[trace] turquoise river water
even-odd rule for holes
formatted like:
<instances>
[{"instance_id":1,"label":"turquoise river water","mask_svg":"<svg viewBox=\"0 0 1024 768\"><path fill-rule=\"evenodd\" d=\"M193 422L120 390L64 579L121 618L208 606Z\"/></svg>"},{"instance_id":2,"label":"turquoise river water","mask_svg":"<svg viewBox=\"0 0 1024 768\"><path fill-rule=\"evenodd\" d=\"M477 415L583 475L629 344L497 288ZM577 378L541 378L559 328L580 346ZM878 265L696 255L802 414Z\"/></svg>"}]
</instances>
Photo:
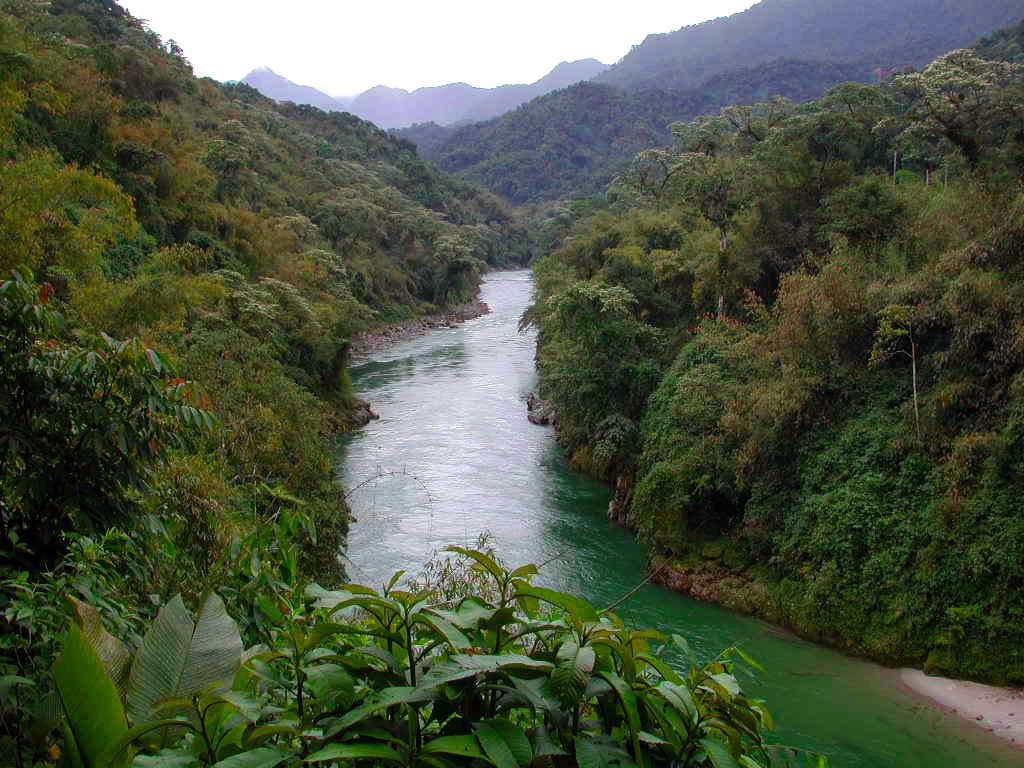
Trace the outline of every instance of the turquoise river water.
<instances>
[{"instance_id":1,"label":"turquoise river water","mask_svg":"<svg viewBox=\"0 0 1024 768\"><path fill-rule=\"evenodd\" d=\"M356 519L349 538L350 575L354 580L377 586L398 568L413 570L446 544L472 544L479 532L491 532L501 558L509 565L546 562L540 582L587 596L598 606L612 603L644 579L645 550L629 533L607 522L608 488L569 469L550 428L534 426L526 420L525 396L535 387L534 336L517 332L517 321L530 300L532 283L529 271L492 273L481 290L493 313L453 329L441 329L382 351L352 369L356 391L372 402L382 419L343 440L337 457L340 480L350 487L382 474L353 493L350 500ZM658 586L646 586L616 612L633 624L683 634L702 657L712 657L725 647L739 645L761 663L767 671L739 670L747 691L767 700L778 723L773 740L825 752L837 768L965 768L1024 765L1024 755L985 733L923 703L900 688L894 672L797 639L772 625L676 595Z\"/></svg>"}]
</instances>

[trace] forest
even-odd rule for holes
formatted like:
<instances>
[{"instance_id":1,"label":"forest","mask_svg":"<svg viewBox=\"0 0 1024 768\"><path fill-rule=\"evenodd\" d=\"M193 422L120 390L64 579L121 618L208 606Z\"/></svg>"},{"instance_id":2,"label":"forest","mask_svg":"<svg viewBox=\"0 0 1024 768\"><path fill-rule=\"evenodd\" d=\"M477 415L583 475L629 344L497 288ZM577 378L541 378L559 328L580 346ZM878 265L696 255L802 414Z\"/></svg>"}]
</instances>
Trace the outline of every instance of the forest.
<instances>
[{"instance_id":1,"label":"forest","mask_svg":"<svg viewBox=\"0 0 1024 768\"><path fill-rule=\"evenodd\" d=\"M0 762L20 768L271 768L312 764L430 768L827 768L829 758L777 739L770 706L744 687L759 663L738 645L701 657L681 633L634 626L616 613L632 593L606 607L549 586L541 564L506 563L483 535L476 547L453 546L375 586L349 582L347 541L353 510L334 463L338 436L358 428L367 408L352 383L353 345L361 334L470 303L488 270L533 266L536 296L521 325L537 330L539 382L573 467L615 486L612 516L650 545L652 571L700 574L719 602L875 660L999 684L1024 682L1024 529L1019 506L1024 484L1024 89L1018 26L872 85L859 61L759 60L704 77L701 89L637 91L586 82L540 98L494 121L449 130L423 124L396 136L352 115L270 100L248 85L196 77L183 49L111 0L0 0ZM438 166L417 155L416 135L429 137Z\"/></svg>"},{"instance_id":2,"label":"forest","mask_svg":"<svg viewBox=\"0 0 1024 768\"><path fill-rule=\"evenodd\" d=\"M613 515L652 545L660 565L712 584L713 599L791 627L800 634L891 664L915 665L946 676L1007 683L1024 681L1023 533L1020 500L1024 494L1024 295L1021 177L1024 170L1024 79L1018 66L961 48L879 85L845 84L804 105L775 99L672 125L674 147L641 152L604 196L547 209L544 256L536 263L538 297L523 322L539 329L542 393L555 404L560 438L577 467L616 484ZM1006 32L984 41L988 50L1015 51Z\"/></svg>"}]
</instances>

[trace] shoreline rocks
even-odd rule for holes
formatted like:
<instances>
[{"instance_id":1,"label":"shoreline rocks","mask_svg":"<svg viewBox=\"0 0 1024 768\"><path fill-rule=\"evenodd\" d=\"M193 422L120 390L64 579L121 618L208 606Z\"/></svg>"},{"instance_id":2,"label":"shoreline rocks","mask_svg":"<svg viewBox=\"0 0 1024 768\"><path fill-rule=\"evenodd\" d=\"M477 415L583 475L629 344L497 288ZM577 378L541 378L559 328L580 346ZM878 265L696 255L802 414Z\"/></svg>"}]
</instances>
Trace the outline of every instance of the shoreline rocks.
<instances>
[{"instance_id":1,"label":"shoreline rocks","mask_svg":"<svg viewBox=\"0 0 1024 768\"><path fill-rule=\"evenodd\" d=\"M530 423L541 426L553 425L556 424L556 415L553 404L549 400L544 400L537 396L536 393L530 392L527 398L527 418Z\"/></svg>"},{"instance_id":2,"label":"shoreline rocks","mask_svg":"<svg viewBox=\"0 0 1024 768\"><path fill-rule=\"evenodd\" d=\"M469 320L489 314L491 310L485 302L476 299L471 302L454 308L446 312L408 320L386 326L355 336L352 342L352 352L354 356L361 357L386 348L397 343L421 336L439 328L454 328Z\"/></svg>"}]
</instances>

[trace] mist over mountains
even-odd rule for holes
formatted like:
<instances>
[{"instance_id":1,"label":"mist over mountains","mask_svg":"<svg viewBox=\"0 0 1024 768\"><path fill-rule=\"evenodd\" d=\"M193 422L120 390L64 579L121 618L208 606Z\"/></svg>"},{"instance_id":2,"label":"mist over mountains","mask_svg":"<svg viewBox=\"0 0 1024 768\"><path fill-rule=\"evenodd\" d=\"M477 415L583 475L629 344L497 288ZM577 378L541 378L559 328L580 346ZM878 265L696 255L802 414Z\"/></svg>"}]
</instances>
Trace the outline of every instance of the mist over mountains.
<instances>
[{"instance_id":1,"label":"mist over mountains","mask_svg":"<svg viewBox=\"0 0 1024 768\"><path fill-rule=\"evenodd\" d=\"M498 116L537 97L582 81L588 81L606 70L608 66L595 59L586 59L572 62L562 62L543 78L531 84L504 85L489 89L458 83L422 88L411 91L383 86L376 86L352 98L338 98L311 87L297 84L267 68L260 68L248 74L241 80L272 99L316 106L327 111L348 111L385 129L400 128L417 123L435 123L442 125L485 120Z\"/></svg>"}]
</instances>

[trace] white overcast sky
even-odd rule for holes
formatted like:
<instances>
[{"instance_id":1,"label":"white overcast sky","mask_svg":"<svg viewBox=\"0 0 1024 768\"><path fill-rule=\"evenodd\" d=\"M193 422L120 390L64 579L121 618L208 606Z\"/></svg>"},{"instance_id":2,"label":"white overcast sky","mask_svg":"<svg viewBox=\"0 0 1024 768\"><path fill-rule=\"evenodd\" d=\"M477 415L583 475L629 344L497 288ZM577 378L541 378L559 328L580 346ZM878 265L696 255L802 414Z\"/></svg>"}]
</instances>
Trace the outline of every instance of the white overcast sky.
<instances>
[{"instance_id":1,"label":"white overcast sky","mask_svg":"<svg viewBox=\"0 0 1024 768\"><path fill-rule=\"evenodd\" d=\"M475 0L291 0L282 3L263 0L119 0L134 16L146 20L163 38L177 40L199 75L232 81L263 65L296 82L314 86L333 95L352 95L379 84L410 89L461 81L483 87L536 81L560 62L593 57L611 65L651 33L664 32L749 8L755 0L656 1L640 0L514 0L498 3Z\"/></svg>"}]
</instances>

